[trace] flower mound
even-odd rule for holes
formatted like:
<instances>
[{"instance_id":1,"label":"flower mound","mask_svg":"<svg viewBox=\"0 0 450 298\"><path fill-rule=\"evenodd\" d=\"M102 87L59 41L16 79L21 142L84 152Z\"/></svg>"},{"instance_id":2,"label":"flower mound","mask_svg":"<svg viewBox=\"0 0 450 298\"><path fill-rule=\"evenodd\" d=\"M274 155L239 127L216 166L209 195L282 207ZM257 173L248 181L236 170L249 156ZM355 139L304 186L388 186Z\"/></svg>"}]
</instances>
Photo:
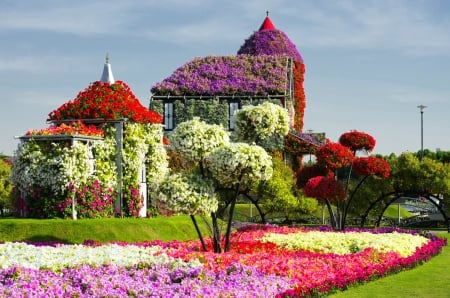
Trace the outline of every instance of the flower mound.
<instances>
[{"instance_id":1,"label":"flower mound","mask_svg":"<svg viewBox=\"0 0 450 298\"><path fill-rule=\"evenodd\" d=\"M127 243L106 244L100 245L94 241L87 241L85 245L33 245L22 243L0 243L0 296L5 297L200 297L310 297L323 296L333 291L412 267L439 253L442 247L446 245L446 240L432 235L426 238L413 232L392 229L378 230L349 230L345 232L332 232L329 228L311 229L269 226L249 225L232 234L232 248L229 253L223 254L199 251L199 241L169 242L155 241L131 245Z\"/></svg>"}]
</instances>

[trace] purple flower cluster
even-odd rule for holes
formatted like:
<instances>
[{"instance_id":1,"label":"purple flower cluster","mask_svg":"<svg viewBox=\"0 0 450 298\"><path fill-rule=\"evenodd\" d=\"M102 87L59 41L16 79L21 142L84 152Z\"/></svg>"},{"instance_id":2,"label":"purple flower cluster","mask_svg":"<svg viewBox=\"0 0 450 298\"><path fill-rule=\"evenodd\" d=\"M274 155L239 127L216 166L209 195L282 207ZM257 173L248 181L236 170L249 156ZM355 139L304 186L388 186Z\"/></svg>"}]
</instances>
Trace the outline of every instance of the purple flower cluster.
<instances>
[{"instance_id":1,"label":"purple flower cluster","mask_svg":"<svg viewBox=\"0 0 450 298\"><path fill-rule=\"evenodd\" d=\"M82 265L75 268L66 268L57 273L47 270L37 270L17 267L0 270L0 297L7 297L237 297L274 297L277 293L285 291L292 287L290 279L280 276L264 274L254 268L236 264L231 266L225 270L216 273L198 268L173 268L169 265L159 265L139 264L129 268L113 265L108 265L97 267Z\"/></svg>"},{"instance_id":2,"label":"purple flower cluster","mask_svg":"<svg viewBox=\"0 0 450 298\"><path fill-rule=\"evenodd\" d=\"M240 55L236 56L211 56L200 58L196 58L176 70L171 76L156 84L151 88L151 92L155 95L255 95L284 95L287 89L287 56L281 56L259 55L257 56L245 55Z\"/></svg>"},{"instance_id":3,"label":"purple flower cluster","mask_svg":"<svg viewBox=\"0 0 450 298\"><path fill-rule=\"evenodd\" d=\"M251 35L244 43L238 51L239 55L243 54L252 55L263 55L286 56L292 58L296 61L303 62L303 59L295 45L288 37L285 33L279 30L275 29L276 30L264 30L258 31Z\"/></svg>"}]
</instances>

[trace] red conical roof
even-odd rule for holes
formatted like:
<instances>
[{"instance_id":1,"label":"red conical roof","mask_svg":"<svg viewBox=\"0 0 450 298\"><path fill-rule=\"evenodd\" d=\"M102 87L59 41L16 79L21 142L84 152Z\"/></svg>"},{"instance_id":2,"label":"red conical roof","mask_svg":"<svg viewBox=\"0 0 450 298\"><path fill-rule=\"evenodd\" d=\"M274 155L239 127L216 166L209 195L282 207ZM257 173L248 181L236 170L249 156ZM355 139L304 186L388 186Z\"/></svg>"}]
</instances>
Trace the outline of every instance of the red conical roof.
<instances>
[{"instance_id":1,"label":"red conical roof","mask_svg":"<svg viewBox=\"0 0 450 298\"><path fill-rule=\"evenodd\" d=\"M266 30L274 30L276 29L268 15L267 15L264 21L261 26L260 25L259 31Z\"/></svg>"}]
</instances>

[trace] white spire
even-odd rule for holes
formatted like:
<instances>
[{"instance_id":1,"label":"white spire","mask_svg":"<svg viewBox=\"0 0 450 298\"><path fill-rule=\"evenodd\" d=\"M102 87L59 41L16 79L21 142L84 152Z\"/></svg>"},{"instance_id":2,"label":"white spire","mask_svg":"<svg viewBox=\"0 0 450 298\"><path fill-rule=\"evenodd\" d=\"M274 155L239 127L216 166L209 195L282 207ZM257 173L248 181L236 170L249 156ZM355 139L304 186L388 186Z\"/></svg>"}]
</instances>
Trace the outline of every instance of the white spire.
<instances>
[{"instance_id":1,"label":"white spire","mask_svg":"<svg viewBox=\"0 0 450 298\"><path fill-rule=\"evenodd\" d=\"M100 80L104 83L107 83L112 84L115 82L114 77L112 72L110 63L109 62L109 57L107 52L106 57L106 63L105 61L103 72Z\"/></svg>"}]
</instances>

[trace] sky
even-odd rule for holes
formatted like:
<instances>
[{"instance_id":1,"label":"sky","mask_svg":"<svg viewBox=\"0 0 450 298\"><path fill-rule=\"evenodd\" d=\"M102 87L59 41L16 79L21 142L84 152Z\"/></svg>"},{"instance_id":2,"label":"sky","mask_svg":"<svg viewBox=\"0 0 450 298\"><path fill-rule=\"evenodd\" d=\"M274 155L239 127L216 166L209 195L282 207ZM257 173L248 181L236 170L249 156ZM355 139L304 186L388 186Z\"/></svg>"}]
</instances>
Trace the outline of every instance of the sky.
<instances>
[{"instance_id":1,"label":"sky","mask_svg":"<svg viewBox=\"0 0 450 298\"><path fill-rule=\"evenodd\" d=\"M377 139L373 153L387 155L391 153L416 152L420 150L422 137L424 149L450 151L450 1L444 0L269 0L216 0L151 0L109 1L87 0L74 1L58 0L0 0L0 151L4 155L13 155L19 143L17 137L25 134L28 130L48 127L46 120L50 112L69 100L73 99L92 82L100 80L107 52L115 79L125 81L144 106L149 106L150 87L169 76L179 67L197 57L212 55L234 55L249 36L258 29L269 11L269 15L276 28L286 33L302 55L306 68L304 87L307 96L303 131L324 132L331 141L338 141L340 135L350 130L364 131ZM425 105L422 122L418 105Z\"/></svg>"}]
</instances>

